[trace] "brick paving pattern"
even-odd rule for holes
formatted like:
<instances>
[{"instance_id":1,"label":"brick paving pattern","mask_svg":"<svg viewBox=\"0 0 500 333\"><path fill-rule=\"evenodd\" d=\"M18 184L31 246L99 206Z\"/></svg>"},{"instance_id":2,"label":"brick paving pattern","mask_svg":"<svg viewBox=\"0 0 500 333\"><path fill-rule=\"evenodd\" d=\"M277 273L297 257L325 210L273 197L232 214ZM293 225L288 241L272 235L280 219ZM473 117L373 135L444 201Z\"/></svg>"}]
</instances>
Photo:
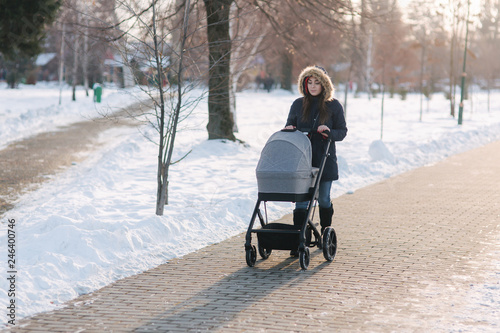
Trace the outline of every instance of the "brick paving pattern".
<instances>
[{"instance_id":1,"label":"brick paving pattern","mask_svg":"<svg viewBox=\"0 0 500 333\"><path fill-rule=\"evenodd\" d=\"M320 250L313 247L308 271L301 271L298 259L289 257L287 251L274 251L267 260L258 259L256 266L251 269L245 264L244 233L173 261L141 274L120 280L89 295L85 295L67 303L65 308L18 321L12 332L198 332L202 331L219 332L390 332L469 331L498 332L498 309L488 309L480 320L471 312L468 296L471 289L485 282L485 276L499 269L492 266L491 253L498 250L500 226L500 141L453 157L431 166L420 168L367 187L334 200L335 209L334 223L339 243L337 255L333 262L326 262Z\"/></svg>"}]
</instances>

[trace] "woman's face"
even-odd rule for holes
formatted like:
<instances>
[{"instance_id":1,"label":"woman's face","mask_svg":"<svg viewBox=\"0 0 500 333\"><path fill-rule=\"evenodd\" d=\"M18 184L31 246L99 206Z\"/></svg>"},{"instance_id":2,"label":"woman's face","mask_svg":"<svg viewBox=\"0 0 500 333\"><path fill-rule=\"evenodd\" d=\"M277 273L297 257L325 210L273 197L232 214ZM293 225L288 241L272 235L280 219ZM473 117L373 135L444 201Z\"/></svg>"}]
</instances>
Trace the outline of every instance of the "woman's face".
<instances>
[{"instance_id":1,"label":"woman's face","mask_svg":"<svg viewBox=\"0 0 500 333\"><path fill-rule=\"evenodd\" d=\"M309 93L313 96L317 96L322 92L323 88L318 79L314 77L309 77L307 80L307 88Z\"/></svg>"}]
</instances>

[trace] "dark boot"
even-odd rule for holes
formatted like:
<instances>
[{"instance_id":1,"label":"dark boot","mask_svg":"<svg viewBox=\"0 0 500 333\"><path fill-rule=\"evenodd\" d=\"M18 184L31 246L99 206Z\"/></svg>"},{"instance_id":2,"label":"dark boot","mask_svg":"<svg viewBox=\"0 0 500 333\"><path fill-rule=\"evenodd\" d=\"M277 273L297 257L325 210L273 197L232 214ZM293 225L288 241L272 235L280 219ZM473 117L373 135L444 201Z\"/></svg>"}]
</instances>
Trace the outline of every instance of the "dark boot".
<instances>
[{"instance_id":1,"label":"dark boot","mask_svg":"<svg viewBox=\"0 0 500 333\"><path fill-rule=\"evenodd\" d=\"M293 212L293 219L294 225L296 229L300 229L302 226L305 220L307 214L307 210L303 209L295 209ZM290 252L290 256L297 257L298 255L298 249L292 249Z\"/></svg>"},{"instance_id":2,"label":"dark boot","mask_svg":"<svg viewBox=\"0 0 500 333\"><path fill-rule=\"evenodd\" d=\"M303 209L295 209L293 212L293 218L294 226L298 229L300 229L302 226L305 220L307 214L307 210Z\"/></svg>"},{"instance_id":3,"label":"dark boot","mask_svg":"<svg viewBox=\"0 0 500 333\"><path fill-rule=\"evenodd\" d=\"M328 208L319 208L320 221L321 227L321 231L322 235L326 227L331 226L332 222L332 217L334 213L333 205Z\"/></svg>"}]
</instances>

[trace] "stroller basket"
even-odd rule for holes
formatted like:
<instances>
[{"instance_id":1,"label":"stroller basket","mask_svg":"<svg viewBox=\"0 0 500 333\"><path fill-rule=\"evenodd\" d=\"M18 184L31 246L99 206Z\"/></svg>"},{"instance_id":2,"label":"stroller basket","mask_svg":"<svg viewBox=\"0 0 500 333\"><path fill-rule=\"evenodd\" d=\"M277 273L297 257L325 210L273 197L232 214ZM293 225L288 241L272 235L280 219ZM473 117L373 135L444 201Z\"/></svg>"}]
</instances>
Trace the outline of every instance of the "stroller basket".
<instances>
[{"instance_id":1,"label":"stroller basket","mask_svg":"<svg viewBox=\"0 0 500 333\"><path fill-rule=\"evenodd\" d=\"M269 223L262 227L257 234L258 242L260 247L267 249L290 250L298 248L300 241L300 232L298 227L293 225L286 224L280 223ZM306 244L309 244L311 241L311 230L310 228L306 234Z\"/></svg>"},{"instance_id":2,"label":"stroller basket","mask_svg":"<svg viewBox=\"0 0 500 333\"><path fill-rule=\"evenodd\" d=\"M268 249L273 249L286 250L297 249L299 245L299 233L298 228L292 225L285 224L279 223L270 223L262 228L261 232L258 232L257 235L259 246ZM283 231L279 233L269 232L264 232L268 230L278 230Z\"/></svg>"},{"instance_id":3,"label":"stroller basket","mask_svg":"<svg viewBox=\"0 0 500 333\"><path fill-rule=\"evenodd\" d=\"M259 199L267 201L304 201L309 200L312 194L314 185L319 169L312 167L312 151L310 142L307 136L300 132L296 131L292 132L281 131L275 133L270 137L262 151L261 156L256 169Z\"/></svg>"}]
</instances>

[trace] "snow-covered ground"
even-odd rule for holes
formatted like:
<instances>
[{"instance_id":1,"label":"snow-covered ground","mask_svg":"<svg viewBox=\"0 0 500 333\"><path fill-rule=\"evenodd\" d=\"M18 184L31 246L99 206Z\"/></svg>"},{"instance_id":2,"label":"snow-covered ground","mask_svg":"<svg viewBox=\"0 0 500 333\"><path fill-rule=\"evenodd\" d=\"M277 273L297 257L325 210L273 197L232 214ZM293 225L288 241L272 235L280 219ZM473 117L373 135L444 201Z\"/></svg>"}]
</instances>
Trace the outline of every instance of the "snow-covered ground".
<instances>
[{"instance_id":1,"label":"snow-covered ground","mask_svg":"<svg viewBox=\"0 0 500 333\"><path fill-rule=\"evenodd\" d=\"M103 88L103 103L93 103L93 91L89 89L89 97L87 97L83 88L79 86L76 95L76 102L72 102L72 88L66 87L61 91L55 83L41 83L35 86L27 86L21 85L19 89L7 89L6 83L0 83L0 149L4 149L7 144L20 139L43 132L55 130L57 127L67 125L77 121L99 117L117 110L122 106L135 102L134 93L139 94L141 89L135 88L123 90L112 87ZM60 94L62 103L59 105Z\"/></svg>"},{"instance_id":2,"label":"snow-covered ground","mask_svg":"<svg viewBox=\"0 0 500 333\"><path fill-rule=\"evenodd\" d=\"M118 279L138 273L246 230L257 196L255 169L261 149L271 134L283 127L291 104L298 95L283 91L265 92L248 91L237 94L237 136L244 144L220 140L208 142L206 133L207 113L206 100L200 103L190 117L181 124L176 143L175 157L180 158L190 151L186 158L171 167L170 177L169 202L163 217L155 216L157 147L145 137L155 138L155 132L149 128L123 128L107 130L99 139L105 144L83 162L72 166L37 190L23 196L0 222L0 253L7 253L7 220L16 220L17 318L56 308L66 301L104 286ZM418 167L434 163L448 156L500 139L500 91L491 96L492 109L488 112L486 93L474 92L472 100L466 101L463 125L457 126L457 120L449 116L449 104L440 93L424 104L423 120L419 122L420 96L410 94L405 102L396 95L392 100L386 96L384 108L383 137L381 142L381 98L349 98L347 112L348 135L344 141L337 144L341 179L332 186L332 194L334 198L383 179ZM71 102L70 88L64 88L62 105L58 106L59 90L52 86L23 87L11 91L0 84L0 149L15 140L73 122L98 116L104 110L115 109L134 102L139 90L122 91L104 87L103 103L97 106L79 89L76 102ZM273 220L291 212L291 203L270 204L268 217ZM4 277L0 281L0 304L7 304L8 281ZM475 294L480 299L482 291L498 295L500 288L489 284ZM477 301L499 306L498 297Z\"/></svg>"}]
</instances>

